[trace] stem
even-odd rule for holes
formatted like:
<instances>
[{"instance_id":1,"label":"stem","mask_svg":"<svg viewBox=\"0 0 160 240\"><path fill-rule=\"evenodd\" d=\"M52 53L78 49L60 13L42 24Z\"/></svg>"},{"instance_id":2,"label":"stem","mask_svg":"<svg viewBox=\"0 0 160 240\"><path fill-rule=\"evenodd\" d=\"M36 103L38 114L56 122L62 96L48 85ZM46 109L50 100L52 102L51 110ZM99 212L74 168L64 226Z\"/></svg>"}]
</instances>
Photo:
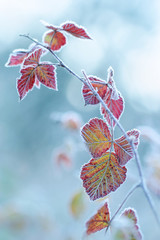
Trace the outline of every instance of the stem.
<instances>
[{"instance_id":1,"label":"stem","mask_svg":"<svg viewBox=\"0 0 160 240\"><path fill-rule=\"evenodd\" d=\"M124 199L115 213L111 219L107 228L106 231L107 232L109 227L114 219L121 209L130 196L137 188L141 186L141 182L138 183L134 186L132 188L128 193Z\"/></svg>"},{"instance_id":2,"label":"stem","mask_svg":"<svg viewBox=\"0 0 160 240\"><path fill-rule=\"evenodd\" d=\"M145 179L142 171L140 162L139 155L133 144L133 140L131 143L131 144L135 157L135 158L139 172L139 174L141 182L141 186L144 193L147 199L149 204L156 219L158 224L160 225L160 220L158 216L157 212L153 203L153 201L149 193L144 179Z\"/></svg>"},{"instance_id":3,"label":"stem","mask_svg":"<svg viewBox=\"0 0 160 240\"><path fill-rule=\"evenodd\" d=\"M47 46L46 46L43 44L39 42L35 39L31 37L28 35L19 35L25 37L32 41L38 45L39 45L46 49L56 58L60 65L60 66L64 68L70 73L77 78L82 82L85 84L86 84L84 80L84 79L79 76L74 72L60 59L54 52L55 51L53 51Z\"/></svg>"},{"instance_id":4,"label":"stem","mask_svg":"<svg viewBox=\"0 0 160 240\"><path fill-rule=\"evenodd\" d=\"M109 115L112 120L114 120L117 125L126 138L133 150L134 155L135 157L136 163L138 170L141 183L141 186L146 197L153 212L158 224L160 225L160 220L156 211L155 207L153 203L150 195L148 192L147 187L145 183L141 164L137 150L136 150L132 140L129 137L123 127L115 117L107 106L103 100L97 92L93 87L91 83L88 81L87 80L88 79L84 71L83 73L84 75L86 80L83 79L85 78L82 78L79 76L68 67L49 47L44 45L31 37L28 35L19 35L27 38L46 49L54 56L59 63L61 67L65 68L67 71L78 79L84 84L88 86L92 92L103 106Z\"/></svg>"},{"instance_id":5,"label":"stem","mask_svg":"<svg viewBox=\"0 0 160 240\"><path fill-rule=\"evenodd\" d=\"M160 226L160 219L159 219L157 211L155 209L154 204L150 195L146 186L146 183L143 187L143 190L146 197L152 210L157 221Z\"/></svg>"}]
</instances>

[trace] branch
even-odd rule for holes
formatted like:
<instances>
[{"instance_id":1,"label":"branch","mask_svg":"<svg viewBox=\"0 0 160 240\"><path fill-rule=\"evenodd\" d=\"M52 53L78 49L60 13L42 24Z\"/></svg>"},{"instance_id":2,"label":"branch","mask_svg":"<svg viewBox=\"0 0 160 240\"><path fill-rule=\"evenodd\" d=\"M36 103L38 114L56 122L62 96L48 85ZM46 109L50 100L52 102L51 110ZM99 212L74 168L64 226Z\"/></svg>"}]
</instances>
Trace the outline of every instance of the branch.
<instances>
[{"instance_id":1,"label":"branch","mask_svg":"<svg viewBox=\"0 0 160 240\"><path fill-rule=\"evenodd\" d=\"M128 193L124 199L115 213L111 219L107 228L106 229L106 233L108 231L109 227L114 219L117 215L123 206L130 196L137 188L141 186L141 182L138 183L134 186L132 188Z\"/></svg>"},{"instance_id":2,"label":"branch","mask_svg":"<svg viewBox=\"0 0 160 240\"><path fill-rule=\"evenodd\" d=\"M158 216L157 212L153 203L153 201L148 191L148 189L145 182L143 174L141 167L139 156L139 155L133 144L133 140L131 143L131 144L135 157L135 158L139 172L140 177L141 181L141 186L146 197L148 201L154 215L156 219L158 224L160 225L160 220Z\"/></svg>"},{"instance_id":3,"label":"branch","mask_svg":"<svg viewBox=\"0 0 160 240\"><path fill-rule=\"evenodd\" d=\"M19 35L27 38L29 38L28 39L46 49L54 56L59 63L61 67L65 68L68 72L81 81L83 84L87 85L92 92L103 106L111 118L113 120L114 120L117 125L121 131L124 135L131 146L133 150L137 166L141 183L141 186L146 197L152 210L154 215L156 219L158 224L160 225L160 220L156 211L155 207L153 203L150 195L148 192L147 187L144 180L144 176L142 170L142 168L139 156L137 150L136 150L134 145L132 139L130 139L123 127L115 117L107 106L103 100L97 92L93 87L89 81L85 80L70 69L49 47L44 45L28 35Z\"/></svg>"},{"instance_id":4,"label":"branch","mask_svg":"<svg viewBox=\"0 0 160 240\"><path fill-rule=\"evenodd\" d=\"M85 84L86 84L86 83L83 78L82 78L75 73L61 60L54 52L55 51L53 51L47 46L39 42L35 39L31 37L28 35L22 34L24 35L19 35L26 38L27 38L38 45L48 50L56 59L59 63L61 67L65 68L67 71L77 78L82 82Z\"/></svg>"}]
</instances>

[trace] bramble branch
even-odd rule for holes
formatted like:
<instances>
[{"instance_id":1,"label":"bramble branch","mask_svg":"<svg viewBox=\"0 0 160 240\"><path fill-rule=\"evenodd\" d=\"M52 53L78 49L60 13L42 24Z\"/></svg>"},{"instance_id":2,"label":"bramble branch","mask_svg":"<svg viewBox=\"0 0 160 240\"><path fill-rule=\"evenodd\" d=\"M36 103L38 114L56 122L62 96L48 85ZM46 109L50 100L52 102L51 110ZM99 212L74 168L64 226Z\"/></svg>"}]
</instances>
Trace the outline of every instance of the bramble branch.
<instances>
[{"instance_id":1,"label":"bramble branch","mask_svg":"<svg viewBox=\"0 0 160 240\"><path fill-rule=\"evenodd\" d=\"M137 184L128 194L124 200L119 208L114 215L111 221L113 220L119 211L120 209L131 194L137 187L141 186L142 189L148 201L151 208L156 219L158 224L160 225L160 221L150 195L147 188L144 177L140 160L139 155L133 143L133 141L127 134L123 127L112 113L103 100L98 93L93 87L89 80L86 76L84 72L83 73L85 77L86 78L83 78L78 75L69 68L48 46L46 46L28 35L19 35L27 38L38 45L48 50L54 57L58 62L60 66L67 70L68 72L78 79L84 84L87 85L94 95L99 101L105 109L111 118L117 125L129 143L133 150L134 155L139 174L140 179L140 183Z\"/></svg>"}]
</instances>

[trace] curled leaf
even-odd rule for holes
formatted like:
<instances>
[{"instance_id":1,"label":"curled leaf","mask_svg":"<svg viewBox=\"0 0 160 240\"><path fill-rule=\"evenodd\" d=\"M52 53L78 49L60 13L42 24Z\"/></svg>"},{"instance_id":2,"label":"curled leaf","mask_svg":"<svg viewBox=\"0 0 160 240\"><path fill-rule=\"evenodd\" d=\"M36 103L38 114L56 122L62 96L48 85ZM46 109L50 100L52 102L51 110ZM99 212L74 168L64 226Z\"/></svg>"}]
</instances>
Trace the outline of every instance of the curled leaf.
<instances>
[{"instance_id":1,"label":"curled leaf","mask_svg":"<svg viewBox=\"0 0 160 240\"><path fill-rule=\"evenodd\" d=\"M118 162L117 156L113 153L106 153L99 158L93 159L90 160L90 162L84 165L81 172L81 178L83 181L83 185L85 189L91 200L95 200L99 198L103 197L110 193L111 191L115 191L125 180L126 176L126 171L127 171L125 167L121 167Z\"/></svg>"}]
</instances>

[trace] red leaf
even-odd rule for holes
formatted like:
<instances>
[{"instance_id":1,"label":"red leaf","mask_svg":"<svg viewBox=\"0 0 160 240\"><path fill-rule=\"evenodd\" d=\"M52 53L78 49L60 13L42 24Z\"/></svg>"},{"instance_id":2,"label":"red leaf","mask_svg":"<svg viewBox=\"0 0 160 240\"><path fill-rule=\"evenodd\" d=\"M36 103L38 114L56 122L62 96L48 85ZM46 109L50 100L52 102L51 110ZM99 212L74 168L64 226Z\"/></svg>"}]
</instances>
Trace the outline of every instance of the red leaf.
<instances>
[{"instance_id":1,"label":"red leaf","mask_svg":"<svg viewBox=\"0 0 160 240\"><path fill-rule=\"evenodd\" d=\"M62 46L66 44L66 40L65 36L61 33L55 30L56 31L49 31L44 34L43 39L44 43L45 43L54 51L55 51L59 50Z\"/></svg>"},{"instance_id":2,"label":"red leaf","mask_svg":"<svg viewBox=\"0 0 160 240\"><path fill-rule=\"evenodd\" d=\"M78 26L74 23L69 22L62 25L63 30L64 30L69 33L76 37L86 39L84 38L88 39L91 39L88 34L87 34L85 29L83 27L79 26Z\"/></svg>"},{"instance_id":3,"label":"red leaf","mask_svg":"<svg viewBox=\"0 0 160 240\"><path fill-rule=\"evenodd\" d=\"M47 64L40 64L35 67L26 67L22 69L20 71L22 75L20 79L18 79L17 86L18 92L21 100L24 98L28 91L32 89L35 83L35 78L36 80L36 85L38 85L37 81L39 81L46 86L55 90L57 90L56 76L55 72L55 68L53 65Z\"/></svg>"},{"instance_id":4,"label":"red leaf","mask_svg":"<svg viewBox=\"0 0 160 240\"><path fill-rule=\"evenodd\" d=\"M7 63L4 65L8 67L15 66L22 64L22 63L27 56L28 56L29 52L26 50L16 49L18 50L16 50L12 53L11 53L7 62Z\"/></svg>"},{"instance_id":5,"label":"red leaf","mask_svg":"<svg viewBox=\"0 0 160 240\"><path fill-rule=\"evenodd\" d=\"M37 78L40 82L46 86L55 90L57 90L56 75L55 71L55 67L53 65L49 64L42 64L44 63L40 64L36 67L35 71Z\"/></svg>"},{"instance_id":6,"label":"red leaf","mask_svg":"<svg viewBox=\"0 0 160 240\"><path fill-rule=\"evenodd\" d=\"M137 223L137 218L136 213L134 209L128 208L127 210L126 208L120 217L122 218L122 217L126 218L127 222L126 223L126 228L125 225L121 231L125 234L126 231L126 238L125 238L126 240L131 239L136 240L140 240L142 239L142 235L140 229L139 231L139 227Z\"/></svg>"},{"instance_id":7,"label":"red leaf","mask_svg":"<svg viewBox=\"0 0 160 240\"><path fill-rule=\"evenodd\" d=\"M74 112L65 112L67 113L63 113L61 117L60 121L63 127L69 130L74 131L79 131L80 127L82 124L81 118L79 114L78 116L78 113Z\"/></svg>"},{"instance_id":8,"label":"red leaf","mask_svg":"<svg viewBox=\"0 0 160 240\"><path fill-rule=\"evenodd\" d=\"M37 49L32 53L28 55L28 56L25 60L23 64L23 68L24 67L31 65L32 67L36 67L37 66L39 62L43 52L44 52L42 48L39 48Z\"/></svg>"},{"instance_id":9,"label":"red leaf","mask_svg":"<svg viewBox=\"0 0 160 240\"><path fill-rule=\"evenodd\" d=\"M30 89L31 91L33 87L35 82L35 71L34 67L27 67L23 69L21 69L20 73L22 74L21 78L17 80L17 88L20 98L21 101L25 96Z\"/></svg>"},{"instance_id":10,"label":"red leaf","mask_svg":"<svg viewBox=\"0 0 160 240\"><path fill-rule=\"evenodd\" d=\"M105 203L92 218L88 221L87 221L86 225L87 229L87 233L88 235L96 232L108 227L109 226L110 216L108 205L109 204Z\"/></svg>"},{"instance_id":11,"label":"red leaf","mask_svg":"<svg viewBox=\"0 0 160 240\"><path fill-rule=\"evenodd\" d=\"M135 214L135 211L133 209L129 208L127 209L125 209L121 216L125 216L131 220L134 224L137 224L137 218Z\"/></svg>"},{"instance_id":12,"label":"red leaf","mask_svg":"<svg viewBox=\"0 0 160 240\"><path fill-rule=\"evenodd\" d=\"M32 44L28 47L30 48L26 50L27 49L17 49L12 52L14 53L11 53L7 62L5 65L6 67L15 66L22 64L25 58L27 58L27 56L37 48L39 48L39 46L34 44Z\"/></svg>"},{"instance_id":13,"label":"red leaf","mask_svg":"<svg viewBox=\"0 0 160 240\"><path fill-rule=\"evenodd\" d=\"M121 96L119 92L118 94L118 98L117 100L113 99L112 98L112 90L108 90L106 95L103 100L104 100L105 103L109 109L116 118L118 120L123 112L124 104L123 98ZM101 105L101 113L107 121L111 127L113 122L113 128L115 125L115 121L111 119L110 115L108 113L105 109L103 105Z\"/></svg>"},{"instance_id":14,"label":"red leaf","mask_svg":"<svg viewBox=\"0 0 160 240\"><path fill-rule=\"evenodd\" d=\"M81 172L81 178L83 181L83 186L88 194L91 200L95 200L99 198L103 197L110 193L111 191L115 191L125 180L126 176L126 171L127 171L125 167L121 167L118 162L117 156L113 153L109 153L107 152L99 158L93 159L90 160L90 162L84 165Z\"/></svg>"},{"instance_id":15,"label":"red leaf","mask_svg":"<svg viewBox=\"0 0 160 240\"><path fill-rule=\"evenodd\" d=\"M107 125L102 119L94 118L90 120L89 123L85 124L81 131L82 137L83 137L88 148L94 158L100 157L100 156L108 150L111 146L111 135L109 129Z\"/></svg>"},{"instance_id":16,"label":"red leaf","mask_svg":"<svg viewBox=\"0 0 160 240\"><path fill-rule=\"evenodd\" d=\"M119 164L123 166L124 165L132 158L133 158L134 154L131 146L127 140L125 136L120 137L120 138L115 140L114 145L115 152L117 155L119 159ZM132 137L133 143L134 145L136 149L137 149L139 142L139 131L134 129L135 130L129 131L128 130L127 134L131 140Z\"/></svg>"},{"instance_id":17,"label":"red leaf","mask_svg":"<svg viewBox=\"0 0 160 240\"><path fill-rule=\"evenodd\" d=\"M65 150L61 149L57 151L54 157L54 159L57 165L60 166L62 164L63 164L68 167L71 167L72 163L72 161L71 157L65 149L63 149Z\"/></svg>"},{"instance_id":18,"label":"red leaf","mask_svg":"<svg viewBox=\"0 0 160 240\"><path fill-rule=\"evenodd\" d=\"M103 99L106 105L118 121L123 111L124 106L124 102L122 97L120 93L117 89L113 78L114 73L112 68L110 67L109 66L108 73L108 80L107 85L108 83L108 91L107 91L105 96L104 99ZM105 109L103 105L101 105L101 113L107 121L109 124L109 125L114 127L115 125L115 121L111 119L110 115L108 113Z\"/></svg>"},{"instance_id":19,"label":"red leaf","mask_svg":"<svg viewBox=\"0 0 160 240\"><path fill-rule=\"evenodd\" d=\"M94 89L96 89L96 90L102 99L103 99L106 93L108 87L106 82L102 80L97 78L97 77L90 76L89 78L88 76L88 78ZM99 101L89 88L87 85L84 85L82 89L82 93L85 101L85 105L90 104L95 105L93 104L98 104L99 102Z\"/></svg>"},{"instance_id":20,"label":"red leaf","mask_svg":"<svg viewBox=\"0 0 160 240\"><path fill-rule=\"evenodd\" d=\"M26 58L23 65L23 69L21 69L20 73L22 74L20 79L18 79L17 86L18 91L20 98L20 100L24 98L28 91L32 89L34 85L37 87L41 86L40 85L39 81L40 82L46 86L55 90L57 90L56 77L55 71L55 67L52 65L48 63L39 63L42 53L44 53L44 50L40 48L38 48Z\"/></svg>"}]
</instances>

